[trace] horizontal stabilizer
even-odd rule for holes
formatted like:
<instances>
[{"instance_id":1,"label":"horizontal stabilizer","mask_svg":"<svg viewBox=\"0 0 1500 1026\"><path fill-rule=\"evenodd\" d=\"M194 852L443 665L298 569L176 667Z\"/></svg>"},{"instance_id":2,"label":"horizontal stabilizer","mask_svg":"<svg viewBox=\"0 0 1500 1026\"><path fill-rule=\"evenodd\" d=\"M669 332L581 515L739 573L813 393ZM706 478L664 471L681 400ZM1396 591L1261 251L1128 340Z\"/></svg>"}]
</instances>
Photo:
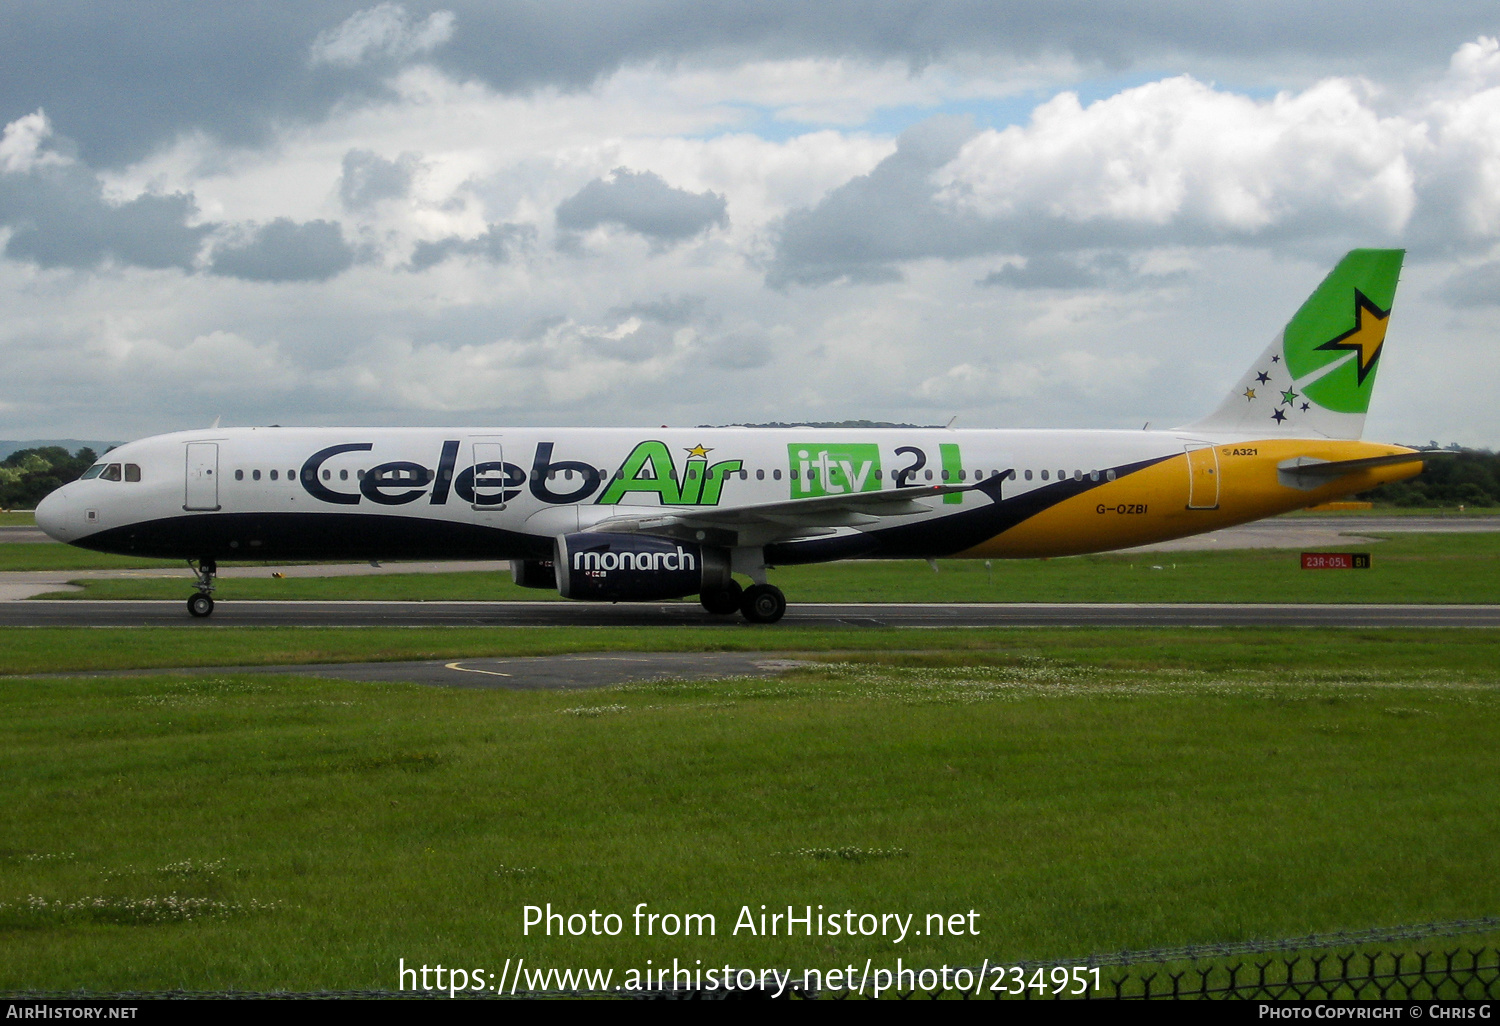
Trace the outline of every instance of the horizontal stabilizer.
<instances>
[{"instance_id":1,"label":"horizontal stabilizer","mask_svg":"<svg viewBox=\"0 0 1500 1026\"><path fill-rule=\"evenodd\" d=\"M1340 461L1330 461L1304 456L1280 462L1277 467L1279 484L1301 490L1312 490L1326 484L1335 479L1367 469L1426 461L1434 456L1453 455L1450 451L1440 450L1412 451L1382 456Z\"/></svg>"}]
</instances>

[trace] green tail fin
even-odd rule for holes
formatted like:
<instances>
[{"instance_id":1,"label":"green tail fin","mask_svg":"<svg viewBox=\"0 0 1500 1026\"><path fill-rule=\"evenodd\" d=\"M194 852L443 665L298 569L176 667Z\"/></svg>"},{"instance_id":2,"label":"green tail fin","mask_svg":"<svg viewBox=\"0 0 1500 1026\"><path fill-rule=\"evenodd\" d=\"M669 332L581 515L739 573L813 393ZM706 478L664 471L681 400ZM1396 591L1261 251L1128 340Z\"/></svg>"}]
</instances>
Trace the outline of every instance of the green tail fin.
<instances>
[{"instance_id":1,"label":"green tail fin","mask_svg":"<svg viewBox=\"0 0 1500 1026\"><path fill-rule=\"evenodd\" d=\"M1283 347L1287 366L1294 381L1301 383L1303 394L1323 408L1337 412L1362 414L1367 411L1405 251L1362 249L1349 252L1294 315L1284 331Z\"/></svg>"},{"instance_id":2,"label":"green tail fin","mask_svg":"<svg viewBox=\"0 0 1500 1026\"><path fill-rule=\"evenodd\" d=\"M1283 330L1212 415L1184 430L1246 436L1360 438L1378 367L1405 251L1362 249L1348 252L1296 312Z\"/></svg>"}]
</instances>

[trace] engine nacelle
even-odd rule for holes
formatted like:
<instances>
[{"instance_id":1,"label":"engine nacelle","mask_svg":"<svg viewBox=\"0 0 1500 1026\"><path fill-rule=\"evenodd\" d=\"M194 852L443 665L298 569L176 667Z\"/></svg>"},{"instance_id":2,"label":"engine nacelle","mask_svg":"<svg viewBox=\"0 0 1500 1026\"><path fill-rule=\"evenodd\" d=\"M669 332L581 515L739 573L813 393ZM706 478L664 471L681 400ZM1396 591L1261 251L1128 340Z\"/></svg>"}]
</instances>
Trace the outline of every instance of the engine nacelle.
<instances>
[{"instance_id":1,"label":"engine nacelle","mask_svg":"<svg viewBox=\"0 0 1500 1026\"><path fill-rule=\"evenodd\" d=\"M651 601L725 590L731 579L727 552L690 543L643 535L582 532L558 537L555 562L556 588L564 598L603 601Z\"/></svg>"},{"instance_id":2,"label":"engine nacelle","mask_svg":"<svg viewBox=\"0 0 1500 1026\"><path fill-rule=\"evenodd\" d=\"M513 559L511 563L513 582L520 587L555 590L558 585L553 560L523 559Z\"/></svg>"}]
</instances>

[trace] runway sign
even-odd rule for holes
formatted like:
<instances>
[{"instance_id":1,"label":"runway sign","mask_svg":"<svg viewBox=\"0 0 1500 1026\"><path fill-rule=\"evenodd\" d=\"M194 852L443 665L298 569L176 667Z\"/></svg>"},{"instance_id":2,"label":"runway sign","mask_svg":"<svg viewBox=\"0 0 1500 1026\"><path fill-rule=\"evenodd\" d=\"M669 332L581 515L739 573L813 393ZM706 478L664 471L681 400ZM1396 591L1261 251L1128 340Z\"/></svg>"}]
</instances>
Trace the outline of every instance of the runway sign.
<instances>
[{"instance_id":1,"label":"runway sign","mask_svg":"<svg viewBox=\"0 0 1500 1026\"><path fill-rule=\"evenodd\" d=\"M1371 567L1371 558L1369 553L1336 553L1302 552L1301 557L1301 569L1367 569Z\"/></svg>"}]
</instances>

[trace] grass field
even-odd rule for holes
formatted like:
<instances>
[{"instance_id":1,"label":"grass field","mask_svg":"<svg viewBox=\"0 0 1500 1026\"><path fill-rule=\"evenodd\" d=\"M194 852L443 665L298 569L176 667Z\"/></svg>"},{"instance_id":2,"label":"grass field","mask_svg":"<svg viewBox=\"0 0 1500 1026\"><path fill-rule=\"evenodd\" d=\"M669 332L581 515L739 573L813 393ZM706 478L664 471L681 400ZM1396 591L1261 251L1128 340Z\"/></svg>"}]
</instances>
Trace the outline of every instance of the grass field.
<instances>
[{"instance_id":1,"label":"grass field","mask_svg":"<svg viewBox=\"0 0 1500 1026\"><path fill-rule=\"evenodd\" d=\"M397 959L498 970L508 956L536 966L643 967L646 959L757 966L962 964L1470 917L1500 910L1500 748L1500 632L1282 631L280 631L161 629L157 631L5 632L4 660L63 668L88 662L97 635L141 661L175 647L180 663L232 654L243 661L364 650L362 657L627 647L706 648L772 643L839 660L774 679L634 685L581 693L452 690L208 672L191 677L12 680L0 691L0 794L12 813L0 829L0 989L394 989ZM741 905L876 912L978 914L979 937L761 939L731 932ZM714 913L716 937L522 937L522 906L628 914L642 900L654 911Z\"/></svg>"},{"instance_id":2,"label":"grass field","mask_svg":"<svg viewBox=\"0 0 1500 1026\"><path fill-rule=\"evenodd\" d=\"M1296 550L1256 550L1098 555L1047 560L939 561L936 573L923 561L857 561L776 569L770 577L795 602L843 601L1062 602L1158 601L1165 602L1399 602L1500 603L1500 532L1467 534L1393 535L1376 545L1354 542L1342 548L1373 552L1372 569L1357 571L1303 571ZM507 573L400 574L335 578L270 578L268 570L264 578L220 579L218 599L541 600L558 598L553 591L515 587ZM185 569L177 578L84 581L84 591L54 593L47 598L182 599L190 592L190 576Z\"/></svg>"},{"instance_id":3,"label":"grass field","mask_svg":"<svg viewBox=\"0 0 1500 1026\"><path fill-rule=\"evenodd\" d=\"M20 511L0 510L0 526L34 526L35 522L34 515L31 511Z\"/></svg>"}]
</instances>

